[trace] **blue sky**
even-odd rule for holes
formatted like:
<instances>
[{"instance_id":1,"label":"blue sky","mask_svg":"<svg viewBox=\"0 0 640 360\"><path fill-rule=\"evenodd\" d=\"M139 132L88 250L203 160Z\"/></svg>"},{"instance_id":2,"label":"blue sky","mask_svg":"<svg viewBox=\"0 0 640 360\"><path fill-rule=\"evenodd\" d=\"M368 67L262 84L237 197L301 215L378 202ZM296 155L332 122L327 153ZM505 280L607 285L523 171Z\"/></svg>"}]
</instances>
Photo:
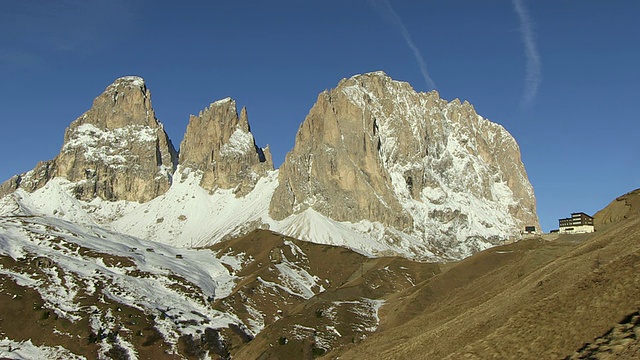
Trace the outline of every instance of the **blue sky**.
<instances>
[{"instance_id":1,"label":"blue sky","mask_svg":"<svg viewBox=\"0 0 640 360\"><path fill-rule=\"evenodd\" d=\"M33 168L38 161L52 158L60 151L66 126L90 107L92 102L115 78L130 74L144 77L150 90L158 119L163 123L177 148L183 136L189 117L216 100L229 96L248 109L249 120L259 146L270 145L277 166L294 144L296 130L322 90L335 87L341 78L381 69L395 79L409 82L418 92L436 88L444 99L469 100L481 115L504 126L518 141L526 168L536 194L540 219L544 230L557 229L557 219L578 210L593 214L617 196L640 186L640 111L640 1L553 0L345 1L226 1L72 0L4 1L0 6L0 152L0 181Z\"/></svg>"}]
</instances>

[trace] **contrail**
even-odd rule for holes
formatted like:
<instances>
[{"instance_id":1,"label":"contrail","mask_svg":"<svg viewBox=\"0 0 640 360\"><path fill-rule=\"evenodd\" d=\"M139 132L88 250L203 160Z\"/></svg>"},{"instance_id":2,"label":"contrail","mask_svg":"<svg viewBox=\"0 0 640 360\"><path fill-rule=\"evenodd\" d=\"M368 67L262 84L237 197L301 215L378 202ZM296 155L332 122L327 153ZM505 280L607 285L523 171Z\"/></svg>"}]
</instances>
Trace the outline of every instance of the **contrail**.
<instances>
[{"instance_id":1,"label":"contrail","mask_svg":"<svg viewBox=\"0 0 640 360\"><path fill-rule=\"evenodd\" d=\"M423 77L425 81L430 89L435 89L436 87L428 72L425 60L417 47L414 43L409 32L400 17L393 9L388 0L369 0L370 5L376 9L382 17L398 29L401 33L408 47L411 49L418 64Z\"/></svg>"},{"instance_id":2,"label":"contrail","mask_svg":"<svg viewBox=\"0 0 640 360\"><path fill-rule=\"evenodd\" d=\"M526 67L525 86L523 94L522 105L527 107L533 104L541 81L541 62L534 39L535 35L533 29L533 24L528 12L524 5L523 0L512 0L513 7L518 16L520 23L520 30L525 50L526 62Z\"/></svg>"}]
</instances>

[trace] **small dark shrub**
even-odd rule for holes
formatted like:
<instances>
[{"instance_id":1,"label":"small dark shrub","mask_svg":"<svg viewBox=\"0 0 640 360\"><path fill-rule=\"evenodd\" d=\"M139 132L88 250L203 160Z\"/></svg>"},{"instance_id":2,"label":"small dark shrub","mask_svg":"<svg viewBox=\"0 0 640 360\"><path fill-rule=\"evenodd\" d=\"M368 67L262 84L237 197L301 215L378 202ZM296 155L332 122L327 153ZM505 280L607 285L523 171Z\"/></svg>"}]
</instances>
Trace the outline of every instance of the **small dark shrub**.
<instances>
[{"instance_id":1,"label":"small dark shrub","mask_svg":"<svg viewBox=\"0 0 640 360\"><path fill-rule=\"evenodd\" d=\"M124 348L117 344L114 344L111 348L106 354L110 359L119 360L129 360L130 358L128 352Z\"/></svg>"},{"instance_id":2,"label":"small dark shrub","mask_svg":"<svg viewBox=\"0 0 640 360\"><path fill-rule=\"evenodd\" d=\"M312 350L312 354L315 356L320 356L324 355L326 351L324 349L314 346L313 346L311 350Z\"/></svg>"}]
</instances>

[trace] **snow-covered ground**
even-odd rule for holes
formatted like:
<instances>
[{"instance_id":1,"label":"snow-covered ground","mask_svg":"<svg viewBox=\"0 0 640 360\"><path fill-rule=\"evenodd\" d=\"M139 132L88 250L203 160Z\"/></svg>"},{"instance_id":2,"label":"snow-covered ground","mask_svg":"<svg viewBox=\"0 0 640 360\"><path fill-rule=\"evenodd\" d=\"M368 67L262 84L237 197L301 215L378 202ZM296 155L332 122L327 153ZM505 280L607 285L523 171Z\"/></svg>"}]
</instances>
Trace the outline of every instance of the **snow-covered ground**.
<instances>
[{"instance_id":1,"label":"snow-covered ground","mask_svg":"<svg viewBox=\"0 0 640 360\"><path fill-rule=\"evenodd\" d=\"M74 184L63 178L54 178L32 194L19 189L0 200L0 216L15 215L34 215L64 220L84 226L102 227L118 233L177 247L193 248L215 244L227 238L243 235L257 228L267 228L285 235L320 244L343 246L368 256L400 255L410 258L438 260L444 258L432 251L431 244L426 239L439 237L442 229L430 223L426 217L419 225L420 231L408 234L378 223L364 220L355 223L335 221L310 208L279 221L272 219L269 215L269 206L274 190L278 185L278 170L273 171L259 180L254 189L244 197L237 197L231 189L216 189L212 193L199 186L202 173L179 168L170 189L164 194L146 203L126 201L107 201L97 198L89 202L78 200L71 193ZM496 213L471 197L450 200L465 203L488 216ZM453 245L452 253L465 256L476 250L461 242ZM407 200L406 206L416 213L424 211L424 204L414 200ZM459 229L463 237L473 234L486 235L481 228ZM488 243L480 242L477 247L481 249L489 247ZM425 196L440 196L434 192Z\"/></svg>"},{"instance_id":2,"label":"snow-covered ground","mask_svg":"<svg viewBox=\"0 0 640 360\"><path fill-rule=\"evenodd\" d=\"M54 263L57 267L43 268L46 278L30 273L16 273L0 268L0 273L14 278L18 285L30 287L38 291L47 308L54 309L57 315L74 322L86 315L86 310L78 302L79 295L90 296L100 291L99 295L151 314L166 315L158 328L166 339L175 339L182 334L194 334L203 327L199 324L206 318L209 327L226 327L230 323L241 323L235 316L212 309L210 304L213 300L227 296L234 286L234 279L222 262L209 250L181 249L120 234L97 227L77 225L63 220L38 217L28 218L0 217L0 254L21 261L37 258L46 258ZM181 287L194 287L199 290L193 292L181 291ZM110 258L127 259L115 264Z\"/></svg>"},{"instance_id":3,"label":"snow-covered ground","mask_svg":"<svg viewBox=\"0 0 640 360\"><path fill-rule=\"evenodd\" d=\"M60 346L53 347L41 346L36 346L29 340L21 342L17 342L6 338L4 339L0 339L0 358L13 359L38 359L61 360L77 360L86 359L85 357L79 356L72 353Z\"/></svg>"},{"instance_id":4,"label":"snow-covered ground","mask_svg":"<svg viewBox=\"0 0 640 360\"><path fill-rule=\"evenodd\" d=\"M15 215L34 215L59 219L84 226L102 227L118 233L177 247L193 248L215 244L226 238L245 234L257 228L267 228L285 235L316 243L347 247L368 256L399 255L411 258L436 260L441 258L432 252L429 242L424 240L427 236L439 234L426 234L430 229L428 222L424 224L424 232L409 234L387 227L379 223L364 220L355 223L334 221L311 208L277 222L268 215L271 197L278 184L278 171L273 171L259 180L253 191L243 197L236 197L232 189L218 189L210 193L198 185L202 174L192 170L180 169L175 173L173 183L168 192L146 203L123 201L111 202L97 198L89 202L78 200L70 192L75 185L63 178L54 178L43 187L30 194L20 189L0 199L0 216ZM415 204L410 205L416 211L424 210ZM460 248L458 252L463 254L472 251ZM471 202L473 198L456 200ZM478 229L468 229L470 233Z\"/></svg>"},{"instance_id":5,"label":"snow-covered ground","mask_svg":"<svg viewBox=\"0 0 640 360\"><path fill-rule=\"evenodd\" d=\"M24 264L32 264L23 271L0 266L0 275L10 278L19 286L31 288L38 292L44 303L43 308L52 309L56 315L73 323L88 318L91 329L96 334L116 328L111 308L103 311L95 304L83 304L82 299L95 296L100 304L107 300L137 309L154 318L154 327L169 344L177 344L180 336L201 334L207 328L225 328L232 324L248 329L255 335L266 327L262 305L253 299L245 309L251 310L248 319L241 320L231 307L226 313L213 308L214 301L228 297L240 280L235 274L254 260L245 254L219 254L207 249L187 249L141 239L100 227L91 221L76 224L60 218L28 215L0 217L0 256L6 256ZM284 294L306 300L324 291L323 279L309 272L307 255L293 242L285 241L289 251L280 253L279 261L271 265L273 276L271 281L261 280L264 285ZM7 339L0 343L0 354L15 356L19 354L48 354L46 358L69 358L65 349L36 347L29 342L17 342ZM98 343L102 354L106 354L115 344L129 353L131 358L137 358L136 349L125 335L112 340L100 339ZM39 271L33 271L33 266L38 266Z\"/></svg>"}]
</instances>

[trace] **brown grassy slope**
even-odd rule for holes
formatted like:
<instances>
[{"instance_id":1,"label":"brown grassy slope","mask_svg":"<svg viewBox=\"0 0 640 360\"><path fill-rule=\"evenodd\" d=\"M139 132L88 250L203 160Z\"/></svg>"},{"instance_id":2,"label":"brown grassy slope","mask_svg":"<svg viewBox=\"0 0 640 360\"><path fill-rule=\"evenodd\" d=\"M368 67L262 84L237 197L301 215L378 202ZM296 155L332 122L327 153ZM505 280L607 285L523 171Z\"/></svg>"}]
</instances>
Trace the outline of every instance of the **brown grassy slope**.
<instances>
[{"instance_id":1,"label":"brown grassy slope","mask_svg":"<svg viewBox=\"0 0 640 360\"><path fill-rule=\"evenodd\" d=\"M640 192L631 192L624 201L629 204L626 211L616 211L619 221L588 237L563 236L553 242L529 240L485 251L455 265L442 274L388 300L388 305L381 309L382 323L379 331L360 344L341 354L333 353L327 358L354 359L448 359L522 359L563 358L605 333L626 316L640 309L640 217L633 214ZM605 214L612 214L611 209L599 213L596 219ZM626 349L628 354L638 353L633 349Z\"/></svg>"},{"instance_id":2,"label":"brown grassy slope","mask_svg":"<svg viewBox=\"0 0 640 360\"><path fill-rule=\"evenodd\" d=\"M604 334L590 343L586 344L580 349L566 359L636 359L640 359L640 310L630 314Z\"/></svg>"},{"instance_id":3,"label":"brown grassy slope","mask_svg":"<svg viewBox=\"0 0 640 360\"><path fill-rule=\"evenodd\" d=\"M640 216L640 188L618 197L606 207L594 215L594 219L596 230L602 230L609 226L622 220L628 218Z\"/></svg>"},{"instance_id":4,"label":"brown grassy slope","mask_svg":"<svg viewBox=\"0 0 640 360\"><path fill-rule=\"evenodd\" d=\"M231 346L230 350L234 359L311 359L329 349L339 347L367 336L377 323L374 315L365 316L357 309L366 307L367 299L377 299L406 289L438 273L439 269L437 264L420 263L397 257L376 258L371 259L345 248L311 243L293 239L270 231L258 230L245 236L214 245L210 248L222 254L244 254L245 259L249 259L237 274L241 278L230 297L219 301L218 306L224 310L232 309L244 320L243 305L250 301L264 314L266 328L247 344ZM304 267L309 273L318 277L325 290L308 300L290 296L286 292L272 293L266 291L256 277L278 283L277 272L273 267L286 259ZM295 255L285 241L293 243L303 252L304 256Z\"/></svg>"},{"instance_id":5,"label":"brown grassy slope","mask_svg":"<svg viewBox=\"0 0 640 360\"><path fill-rule=\"evenodd\" d=\"M209 247L220 254L237 255L242 253L245 260L241 269L235 274L239 279L231 294L227 298L216 300L215 309L235 313L247 324L255 312L250 307L262 314L264 325L267 326L282 317L294 313L296 308L306 302L304 298L292 294L276 286L267 286L263 281L288 286L276 266L284 261L292 263L311 274L318 277L317 283L327 289L332 289L346 282L367 258L345 248L303 242L270 231L256 230L242 237L223 242ZM293 251L285 242L293 243L303 254ZM316 293L320 292L319 286L312 289Z\"/></svg>"},{"instance_id":6,"label":"brown grassy slope","mask_svg":"<svg viewBox=\"0 0 640 360\"><path fill-rule=\"evenodd\" d=\"M361 310L364 299L378 299L408 288L416 278L421 280L438 273L437 264L415 262L401 258L379 258L369 259L362 274L358 270L354 279L335 289L330 289L308 300L289 315L268 326L250 343L233 355L233 359L259 359L263 360L312 359L332 349L338 349L346 345L359 342L370 334L377 325L377 320L374 315L364 316Z\"/></svg>"}]
</instances>

